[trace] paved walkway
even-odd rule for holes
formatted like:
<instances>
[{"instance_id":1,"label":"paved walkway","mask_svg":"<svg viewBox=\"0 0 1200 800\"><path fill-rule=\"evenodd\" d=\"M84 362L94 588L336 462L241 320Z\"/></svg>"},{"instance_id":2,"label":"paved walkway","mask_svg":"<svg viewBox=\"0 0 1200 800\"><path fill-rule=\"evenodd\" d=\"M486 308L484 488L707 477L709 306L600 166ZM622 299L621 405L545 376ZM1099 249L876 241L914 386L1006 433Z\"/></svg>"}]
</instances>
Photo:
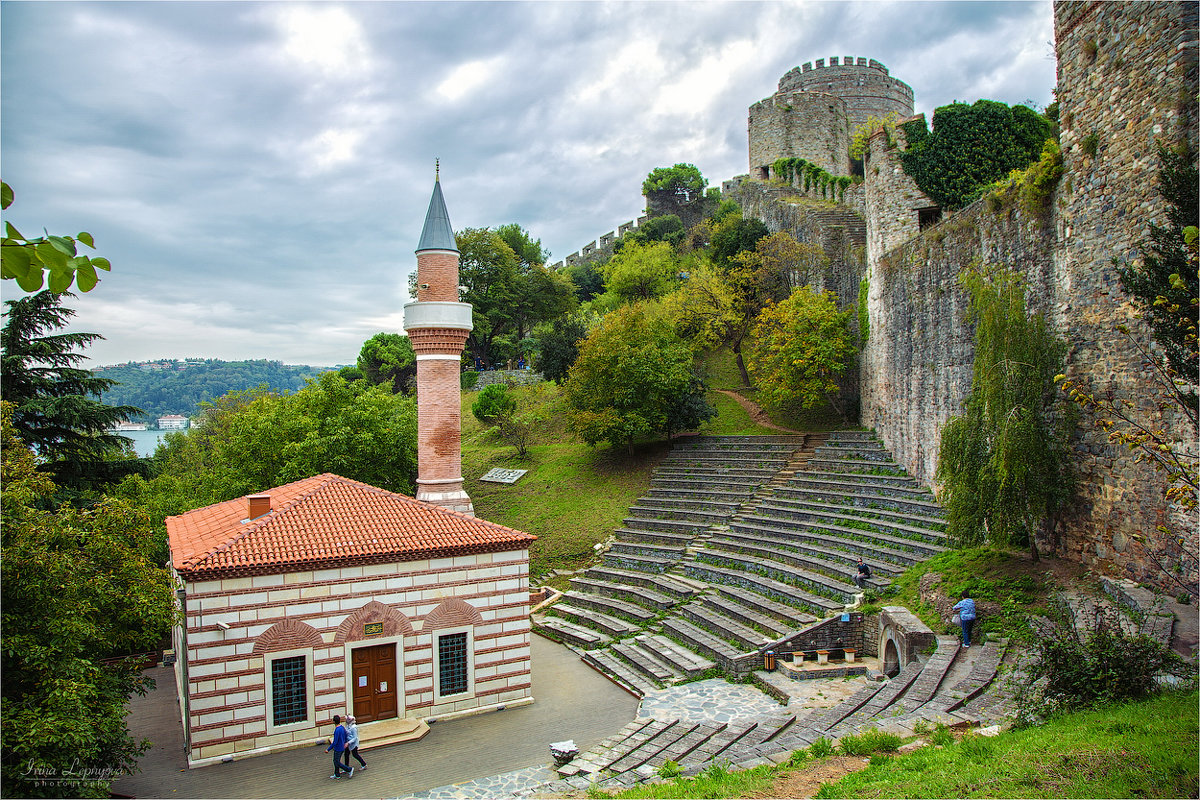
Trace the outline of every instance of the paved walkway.
<instances>
[{"instance_id":1,"label":"paved walkway","mask_svg":"<svg viewBox=\"0 0 1200 800\"><path fill-rule=\"evenodd\" d=\"M534 703L529 706L436 723L422 740L363 751L370 769L356 772L353 779L330 780L331 757L322 746L311 746L191 770L187 769L173 672L167 667L149 670L158 683L155 691L130 703L129 727L135 738L148 737L155 745L141 761L141 773L117 781L112 788L115 794L137 797L179 798L324 798L401 797L452 784L528 770L526 781L551 764L548 744L572 738L584 751L635 719L639 701L584 664L572 651L534 634L531 642Z\"/></svg>"}]
</instances>

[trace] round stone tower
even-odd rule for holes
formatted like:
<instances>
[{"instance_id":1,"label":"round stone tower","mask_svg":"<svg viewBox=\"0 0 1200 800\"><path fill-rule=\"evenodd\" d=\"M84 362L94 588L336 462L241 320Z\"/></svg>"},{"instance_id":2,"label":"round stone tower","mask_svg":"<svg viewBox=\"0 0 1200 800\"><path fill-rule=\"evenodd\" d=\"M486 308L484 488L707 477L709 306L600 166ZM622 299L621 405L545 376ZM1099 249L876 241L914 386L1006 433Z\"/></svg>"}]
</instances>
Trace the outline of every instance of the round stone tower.
<instances>
[{"instance_id":1,"label":"round stone tower","mask_svg":"<svg viewBox=\"0 0 1200 800\"><path fill-rule=\"evenodd\" d=\"M873 59L849 57L820 59L792 69L781 78L775 95L750 106L748 128L751 177L763 179L769 178L769 167L777 158L798 157L816 164L835 176L850 174L849 143L855 129L872 117L882 118L893 112L904 118L913 114L913 91L908 85L890 76L886 67Z\"/></svg>"},{"instance_id":2,"label":"round stone tower","mask_svg":"<svg viewBox=\"0 0 1200 800\"><path fill-rule=\"evenodd\" d=\"M452 510L474 515L472 503L464 489L461 471L461 417L460 362L466 339L473 326L471 304L458 302L459 254L438 179L435 184L417 251L417 301L404 305L404 328L414 348L417 366L418 458L417 498Z\"/></svg>"}]
</instances>

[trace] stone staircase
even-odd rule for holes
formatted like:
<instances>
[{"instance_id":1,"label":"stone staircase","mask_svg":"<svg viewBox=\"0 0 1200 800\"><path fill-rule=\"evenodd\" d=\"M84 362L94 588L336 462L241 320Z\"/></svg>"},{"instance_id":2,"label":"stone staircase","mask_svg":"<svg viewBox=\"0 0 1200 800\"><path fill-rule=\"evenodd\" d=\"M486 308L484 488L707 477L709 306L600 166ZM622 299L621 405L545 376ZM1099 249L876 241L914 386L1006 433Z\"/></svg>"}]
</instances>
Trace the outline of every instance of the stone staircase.
<instances>
[{"instance_id":1,"label":"stone staircase","mask_svg":"<svg viewBox=\"0 0 1200 800\"><path fill-rule=\"evenodd\" d=\"M539 788L551 792L586 789L594 784L603 789L627 787L653 778L668 759L679 766L683 775L694 775L717 763L737 770L786 760L794 750L804 748L823 737L832 741L873 728L908 737L921 725L973 726L1001 718L1009 709L1011 694L1008 681L998 676L1006 648L1001 642L961 650L955 637L938 636L936 650L925 663L913 662L889 681L869 684L830 708L794 714L781 707L780 712L724 723L705 721L639 719L557 770L562 780Z\"/></svg>"},{"instance_id":2,"label":"stone staircase","mask_svg":"<svg viewBox=\"0 0 1200 800\"><path fill-rule=\"evenodd\" d=\"M945 549L945 525L931 495L906 476L870 431L779 436L692 437L679 442L655 472L649 493L634 504L598 564L571 579L571 587L549 611L534 616L534 629L584 651L586 661L637 696L718 668L729 675L746 674L761 665L761 650L815 626L857 602L860 591L853 580L860 556L874 570L868 588L882 589L903 569Z\"/></svg>"}]
</instances>

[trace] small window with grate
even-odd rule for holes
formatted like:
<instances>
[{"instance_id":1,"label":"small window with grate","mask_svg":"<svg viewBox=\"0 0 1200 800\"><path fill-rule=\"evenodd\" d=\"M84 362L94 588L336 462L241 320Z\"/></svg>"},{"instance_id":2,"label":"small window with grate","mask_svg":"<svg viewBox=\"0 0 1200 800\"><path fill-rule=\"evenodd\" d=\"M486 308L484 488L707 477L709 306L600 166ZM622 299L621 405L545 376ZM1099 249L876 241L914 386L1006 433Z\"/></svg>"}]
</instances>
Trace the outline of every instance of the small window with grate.
<instances>
[{"instance_id":1,"label":"small window with grate","mask_svg":"<svg viewBox=\"0 0 1200 800\"><path fill-rule=\"evenodd\" d=\"M438 642L439 676L439 695L446 696L466 692L468 687L467 633L463 632L440 636Z\"/></svg>"},{"instance_id":2,"label":"small window with grate","mask_svg":"<svg viewBox=\"0 0 1200 800\"><path fill-rule=\"evenodd\" d=\"M305 655L276 659L271 662L272 697L273 722L276 726L305 721L307 716L306 663Z\"/></svg>"}]
</instances>

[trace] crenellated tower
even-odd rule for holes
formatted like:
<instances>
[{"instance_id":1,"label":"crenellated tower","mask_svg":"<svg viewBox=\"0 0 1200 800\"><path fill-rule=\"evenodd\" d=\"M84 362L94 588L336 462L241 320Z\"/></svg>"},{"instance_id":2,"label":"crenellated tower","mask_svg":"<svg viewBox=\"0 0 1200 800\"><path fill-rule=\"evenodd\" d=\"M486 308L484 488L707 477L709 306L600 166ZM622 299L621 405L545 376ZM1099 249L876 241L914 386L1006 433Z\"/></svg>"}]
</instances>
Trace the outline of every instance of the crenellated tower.
<instances>
[{"instance_id":1,"label":"crenellated tower","mask_svg":"<svg viewBox=\"0 0 1200 800\"><path fill-rule=\"evenodd\" d=\"M473 506L464 488L461 470L461 409L460 370L461 356L472 325L472 306L458 301L459 253L444 201L439 178L435 178L435 184L417 250L417 300L404 306L404 328L414 348L417 363L418 459L417 498L449 509L473 515Z\"/></svg>"}]
</instances>

